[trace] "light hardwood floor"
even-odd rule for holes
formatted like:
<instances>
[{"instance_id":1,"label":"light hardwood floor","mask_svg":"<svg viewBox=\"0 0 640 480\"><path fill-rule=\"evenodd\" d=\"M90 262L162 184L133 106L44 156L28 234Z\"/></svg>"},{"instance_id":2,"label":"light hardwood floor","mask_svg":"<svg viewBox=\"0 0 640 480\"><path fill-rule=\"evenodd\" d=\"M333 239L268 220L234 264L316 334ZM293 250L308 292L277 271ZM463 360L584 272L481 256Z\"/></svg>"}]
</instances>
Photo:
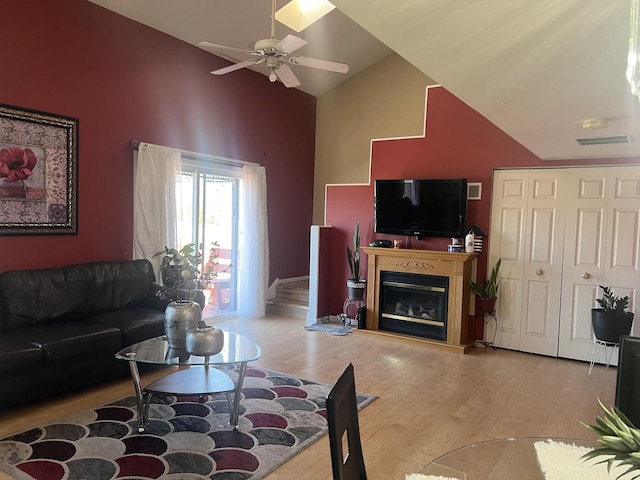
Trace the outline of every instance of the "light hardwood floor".
<instances>
[{"instance_id":1,"label":"light hardwood floor","mask_svg":"<svg viewBox=\"0 0 640 480\"><path fill-rule=\"evenodd\" d=\"M215 324L254 339L262 348L262 356L255 365L332 385L348 363L354 363L357 389L380 397L359 413L361 435L369 480L403 480L406 473L417 472L430 461L451 449L484 440L516 436L547 436L588 439L593 437L580 422L591 422L598 413L597 399L610 406L614 400L616 369L599 366L588 376L588 364L503 350L475 349L466 355L439 350L411 340L397 339L362 331L340 337L304 330L304 320L271 315L264 319L230 320ZM130 379L124 379L81 392L44 401L0 413L0 437L15 433L78 410L112 401L133 393ZM325 436L268 476L267 480L331 479L328 440Z\"/></svg>"}]
</instances>

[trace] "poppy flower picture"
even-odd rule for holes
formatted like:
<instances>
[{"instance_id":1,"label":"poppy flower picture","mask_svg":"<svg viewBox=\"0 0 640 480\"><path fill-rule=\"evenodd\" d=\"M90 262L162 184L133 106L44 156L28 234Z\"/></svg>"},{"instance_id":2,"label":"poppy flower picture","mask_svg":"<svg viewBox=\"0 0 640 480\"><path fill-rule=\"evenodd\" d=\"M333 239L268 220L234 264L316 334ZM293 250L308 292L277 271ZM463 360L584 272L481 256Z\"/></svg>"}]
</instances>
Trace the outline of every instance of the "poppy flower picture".
<instances>
[{"instance_id":1,"label":"poppy flower picture","mask_svg":"<svg viewBox=\"0 0 640 480\"><path fill-rule=\"evenodd\" d=\"M44 153L42 149L37 147L22 147L14 145L4 145L0 144L0 197L22 199L40 199L44 198L44 174L43 170L44 162Z\"/></svg>"},{"instance_id":2,"label":"poppy flower picture","mask_svg":"<svg viewBox=\"0 0 640 480\"><path fill-rule=\"evenodd\" d=\"M0 235L57 234L77 234L77 201L78 119L19 108L0 104Z\"/></svg>"}]
</instances>

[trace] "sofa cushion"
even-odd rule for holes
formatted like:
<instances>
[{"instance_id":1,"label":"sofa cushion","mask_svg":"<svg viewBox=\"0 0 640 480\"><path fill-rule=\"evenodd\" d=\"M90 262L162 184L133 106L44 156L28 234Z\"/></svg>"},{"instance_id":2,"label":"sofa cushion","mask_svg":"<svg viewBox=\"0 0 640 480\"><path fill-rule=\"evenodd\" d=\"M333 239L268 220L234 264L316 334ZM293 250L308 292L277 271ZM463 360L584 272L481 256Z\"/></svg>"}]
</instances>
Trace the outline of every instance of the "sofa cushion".
<instances>
[{"instance_id":1,"label":"sofa cushion","mask_svg":"<svg viewBox=\"0 0 640 480\"><path fill-rule=\"evenodd\" d=\"M131 305L138 306L143 305L149 290L155 279L151 263L147 260L116 262L99 262L73 265L60 268L14 271L10 271L0 274L0 291L3 297L1 302L4 325L0 326L2 330L17 328L26 324L39 324L63 320L79 320L98 313L120 309Z\"/></svg>"},{"instance_id":2,"label":"sofa cushion","mask_svg":"<svg viewBox=\"0 0 640 480\"><path fill-rule=\"evenodd\" d=\"M156 337L164 334L164 312L160 311L141 308L128 308L120 310L96 315L86 320L86 323L104 326L106 328L115 328L119 329L122 335L122 347L134 344L150 338Z\"/></svg>"},{"instance_id":3,"label":"sofa cushion","mask_svg":"<svg viewBox=\"0 0 640 480\"><path fill-rule=\"evenodd\" d=\"M83 322L66 322L62 323L51 323L16 329L10 333L13 339L30 343L40 348L44 355L44 362L45 366L52 362L72 358L78 358L78 361L83 361L83 357L94 355L98 352L105 352L109 354L115 354L122 346L122 336L119 329L102 325Z\"/></svg>"},{"instance_id":4,"label":"sofa cushion","mask_svg":"<svg viewBox=\"0 0 640 480\"><path fill-rule=\"evenodd\" d=\"M30 373L33 371L41 369L43 364L43 352L36 346L25 341L17 340L4 334L0 334L0 376L4 378L16 375L21 375Z\"/></svg>"}]
</instances>

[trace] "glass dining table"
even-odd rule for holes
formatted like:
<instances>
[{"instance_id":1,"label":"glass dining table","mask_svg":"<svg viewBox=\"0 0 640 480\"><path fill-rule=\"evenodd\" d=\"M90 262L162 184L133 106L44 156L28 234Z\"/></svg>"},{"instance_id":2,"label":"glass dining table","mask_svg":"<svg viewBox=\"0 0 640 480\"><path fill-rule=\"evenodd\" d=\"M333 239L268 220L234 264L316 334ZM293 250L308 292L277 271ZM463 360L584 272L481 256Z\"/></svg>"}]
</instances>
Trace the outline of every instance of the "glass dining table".
<instances>
[{"instance_id":1,"label":"glass dining table","mask_svg":"<svg viewBox=\"0 0 640 480\"><path fill-rule=\"evenodd\" d=\"M144 433L148 420L149 405L154 394L199 395L218 393L226 393L230 413L229 424L236 430L238 426L241 391L246 370L247 363L259 359L261 355L261 349L255 342L239 334L223 330L224 336L224 347L218 354L206 356L193 355L182 349L171 348L165 336L155 337L126 347L115 354L116 358L130 362L129 363L137 401L138 431ZM148 364L186 367L162 377L146 386L142 387L138 364ZM236 366L236 373L232 376L216 368L220 366Z\"/></svg>"},{"instance_id":2,"label":"glass dining table","mask_svg":"<svg viewBox=\"0 0 640 480\"><path fill-rule=\"evenodd\" d=\"M541 459L539 453L536 449L536 445L539 441L548 446L561 448L583 447L592 448L598 445L595 440L531 437L507 438L481 442L456 449L437 458L431 462L418 473L427 476L442 477L459 480L503 480L507 479L530 480L545 480ZM572 455L563 455L563 450L559 450L561 458L567 458ZM581 454L572 454L578 458Z\"/></svg>"}]
</instances>

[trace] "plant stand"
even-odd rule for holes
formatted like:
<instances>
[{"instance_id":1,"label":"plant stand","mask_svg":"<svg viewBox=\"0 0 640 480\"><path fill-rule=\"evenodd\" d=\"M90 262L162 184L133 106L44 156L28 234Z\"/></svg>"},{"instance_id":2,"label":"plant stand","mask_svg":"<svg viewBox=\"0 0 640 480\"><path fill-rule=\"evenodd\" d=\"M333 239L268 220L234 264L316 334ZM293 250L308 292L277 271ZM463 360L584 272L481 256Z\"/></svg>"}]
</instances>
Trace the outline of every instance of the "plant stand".
<instances>
[{"instance_id":1,"label":"plant stand","mask_svg":"<svg viewBox=\"0 0 640 480\"><path fill-rule=\"evenodd\" d=\"M608 369L610 365L611 359L616 348L619 347L619 343L614 343L600 340L594 337L592 349L592 353L589 370L589 376L593 369L595 362L602 347L604 347L605 351L606 367Z\"/></svg>"},{"instance_id":2,"label":"plant stand","mask_svg":"<svg viewBox=\"0 0 640 480\"><path fill-rule=\"evenodd\" d=\"M634 313L628 312L606 311L600 308L593 308L591 312L592 329L594 334L591 359L589 370L589 376L603 346L605 350L605 364L608 369L614 352L619 345L621 336L630 335L633 323Z\"/></svg>"},{"instance_id":3,"label":"plant stand","mask_svg":"<svg viewBox=\"0 0 640 480\"><path fill-rule=\"evenodd\" d=\"M486 348L489 346L493 347L494 345L497 332L498 319L495 311L491 313L483 312L484 317L483 340L476 340L475 345L477 347L484 347L486 352ZM489 341L488 334L488 327L492 320L495 322L493 334Z\"/></svg>"},{"instance_id":4,"label":"plant stand","mask_svg":"<svg viewBox=\"0 0 640 480\"><path fill-rule=\"evenodd\" d=\"M348 297L345 301L343 305L343 314L351 320L357 320L357 316L359 308L366 305L366 300L362 299L356 299Z\"/></svg>"}]
</instances>

